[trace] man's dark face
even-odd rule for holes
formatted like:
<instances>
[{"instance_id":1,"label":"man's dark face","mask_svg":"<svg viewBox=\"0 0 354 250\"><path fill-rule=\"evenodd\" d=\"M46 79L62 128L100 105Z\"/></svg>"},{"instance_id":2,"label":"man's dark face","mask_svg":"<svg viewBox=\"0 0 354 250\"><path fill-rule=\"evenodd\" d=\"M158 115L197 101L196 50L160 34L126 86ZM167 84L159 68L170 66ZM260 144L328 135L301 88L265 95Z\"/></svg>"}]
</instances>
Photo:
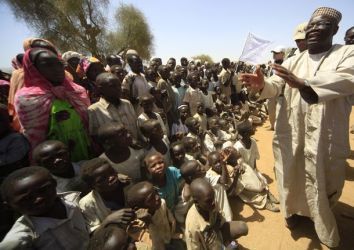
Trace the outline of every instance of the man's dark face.
<instances>
[{"instance_id":1,"label":"man's dark face","mask_svg":"<svg viewBox=\"0 0 354 250\"><path fill-rule=\"evenodd\" d=\"M306 37L308 48L310 53L320 53L325 51L329 49L332 45L332 40L338 29L338 26L334 22L334 21L324 16L315 16L310 20L306 30Z\"/></svg>"},{"instance_id":2,"label":"man's dark face","mask_svg":"<svg viewBox=\"0 0 354 250\"><path fill-rule=\"evenodd\" d=\"M129 65L131 69L134 73L138 73L142 72L143 67L142 60L137 56L133 56L131 60L129 61Z\"/></svg>"},{"instance_id":3,"label":"man's dark face","mask_svg":"<svg viewBox=\"0 0 354 250\"><path fill-rule=\"evenodd\" d=\"M172 59L171 59L169 60L168 61L166 66L169 68L170 71L173 71L174 70L176 65L176 61Z\"/></svg>"},{"instance_id":4,"label":"man's dark face","mask_svg":"<svg viewBox=\"0 0 354 250\"><path fill-rule=\"evenodd\" d=\"M353 45L354 43L354 28L350 29L346 32L344 40L345 40L345 44L348 45Z\"/></svg>"}]
</instances>

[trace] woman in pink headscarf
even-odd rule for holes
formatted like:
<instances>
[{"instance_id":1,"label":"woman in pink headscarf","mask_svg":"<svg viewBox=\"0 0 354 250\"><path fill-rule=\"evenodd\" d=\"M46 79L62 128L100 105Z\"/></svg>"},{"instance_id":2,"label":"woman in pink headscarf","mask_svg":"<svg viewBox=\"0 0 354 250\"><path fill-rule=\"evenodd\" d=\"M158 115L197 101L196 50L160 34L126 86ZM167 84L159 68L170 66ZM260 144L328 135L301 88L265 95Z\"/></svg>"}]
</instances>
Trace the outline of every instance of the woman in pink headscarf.
<instances>
[{"instance_id":1,"label":"woman in pink headscarf","mask_svg":"<svg viewBox=\"0 0 354 250\"><path fill-rule=\"evenodd\" d=\"M54 53L48 50L40 48L36 48L26 51L23 61L24 79L24 87L17 92L15 98L15 106L23 132L30 142L32 149L37 145L45 140L50 139L60 140L68 146L71 152L71 158L74 162L88 158L89 139L86 132L87 124L88 120L87 115L87 109L90 104L88 97L84 88L74 83L65 75L64 66L62 62Z\"/></svg>"}]
</instances>

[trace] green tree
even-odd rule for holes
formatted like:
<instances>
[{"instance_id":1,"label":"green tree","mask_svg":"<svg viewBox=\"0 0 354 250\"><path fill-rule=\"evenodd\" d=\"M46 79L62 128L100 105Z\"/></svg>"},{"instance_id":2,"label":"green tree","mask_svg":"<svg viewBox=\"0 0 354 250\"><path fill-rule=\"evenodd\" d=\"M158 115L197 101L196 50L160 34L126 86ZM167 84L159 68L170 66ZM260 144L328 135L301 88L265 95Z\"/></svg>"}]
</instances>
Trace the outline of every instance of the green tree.
<instances>
[{"instance_id":1,"label":"green tree","mask_svg":"<svg viewBox=\"0 0 354 250\"><path fill-rule=\"evenodd\" d=\"M105 35L106 19L103 14L103 10L107 7L109 0L37 0L33 1L13 0L3 0L11 8L14 13L15 17L25 22L30 29L34 29L38 35L51 41L63 52L67 50L75 50L84 53L89 53L101 59L104 53L105 41Z\"/></svg>"},{"instance_id":2,"label":"green tree","mask_svg":"<svg viewBox=\"0 0 354 250\"><path fill-rule=\"evenodd\" d=\"M139 54L141 58L145 59L149 59L153 51L153 36L151 32L145 17L143 13L130 4L122 4L117 10L115 16L117 27L115 31L109 32L108 37L108 42L109 50L116 53L123 50L128 49L132 49L136 50Z\"/></svg>"},{"instance_id":3,"label":"green tree","mask_svg":"<svg viewBox=\"0 0 354 250\"><path fill-rule=\"evenodd\" d=\"M209 55L203 54L199 54L201 55L197 55L192 57L193 59L194 60L198 60L199 59L203 65L206 62L210 62L208 63L212 64L214 63L212 59Z\"/></svg>"}]
</instances>

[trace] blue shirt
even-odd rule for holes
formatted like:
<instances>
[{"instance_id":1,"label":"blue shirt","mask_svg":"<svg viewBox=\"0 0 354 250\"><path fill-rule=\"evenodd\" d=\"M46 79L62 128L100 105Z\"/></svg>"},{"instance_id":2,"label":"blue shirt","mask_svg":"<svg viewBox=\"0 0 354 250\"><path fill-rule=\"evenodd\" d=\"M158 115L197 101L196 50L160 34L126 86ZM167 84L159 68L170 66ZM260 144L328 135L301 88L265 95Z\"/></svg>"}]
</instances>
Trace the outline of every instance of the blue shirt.
<instances>
[{"instance_id":1,"label":"blue shirt","mask_svg":"<svg viewBox=\"0 0 354 250\"><path fill-rule=\"evenodd\" d=\"M179 194L179 185L181 178L180 170L175 167L171 166L166 169L166 185L163 187L158 187L158 191L161 198L165 199L167 207L172 211L177 203Z\"/></svg>"}]
</instances>

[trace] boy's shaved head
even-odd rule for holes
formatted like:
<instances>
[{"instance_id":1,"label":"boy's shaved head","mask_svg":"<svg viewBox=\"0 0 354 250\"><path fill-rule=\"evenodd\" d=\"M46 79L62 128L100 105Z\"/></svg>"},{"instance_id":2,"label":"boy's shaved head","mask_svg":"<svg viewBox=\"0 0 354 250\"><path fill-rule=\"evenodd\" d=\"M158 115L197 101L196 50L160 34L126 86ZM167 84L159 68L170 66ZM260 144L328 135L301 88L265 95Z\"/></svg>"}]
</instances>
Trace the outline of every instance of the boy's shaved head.
<instances>
[{"instance_id":1,"label":"boy's shaved head","mask_svg":"<svg viewBox=\"0 0 354 250\"><path fill-rule=\"evenodd\" d=\"M191 160L186 162L181 166L180 171L181 175L183 178L192 176L194 173L198 165L199 165L198 161L194 160Z\"/></svg>"},{"instance_id":2,"label":"boy's shaved head","mask_svg":"<svg viewBox=\"0 0 354 250\"><path fill-rule=\"evenodd\" d=\"M198 178L194 180L193 180L190 187L191 189L191 193L194 200L198 200L203 196L210 194L208 193L213 193L214 191L211 185L208 181L203 178Z\"/></svg>"},{"instance_id":3,"label":"boy's shaved head","mask_svg":"<svg viewBox=\"0 0 354 250\"><path fill-rule=\"evenodd\" d=\"M24 179L32 175L41 173L44 176L48 176L49 179L53 179L54 182L54 180L50 173L46 168L40 167L34 166L36 167L27 167L20 169L16 170L6 177L1 186L1 195L3 200L5 201L9 201L9 200L12 196L13 186L16 182Z\"/></svg>"},{"instance_id":4,"label":"boy's shaved head","mask_svg":"<svg viewBox=\"0 0 354 250\"><path fill-rule=\"evenodd\" d=\"M119 80L117 76L115 74L107 72L103 72L105 73L102 73L97 76L95 84L98 86L102 86L109 83L110 79L117 79Z\"/></svg>"},{"instance_id":5,"label":"boy's shaved head","mask_svg":"<svg viewBox=\"0 0 354 250\"><path fill-rule=\"evenodd\" d=\"M122 123L118 122L114 122L110 123L107 123L100 126L97 132L97 135L100 142L102 143L106 140L112 137L112 135L116 134L119 130L124 128L124 126Z\"/></svg>"},{"instance_id":6,"label":"boy's shaved head","mask_svg":"<svg viewBox=\"0 0 354 250\"><path fill-rule=\"evenodd\" d=\"M154 189L153 185L150 182L146 181L142 181L144 182L140 182L132 186L127 192L127 205L132 208L139 207L137 208L141 208L144 206L144 202L146 198L146 196L150 190Z\"/></svg>"}]
</instances>

